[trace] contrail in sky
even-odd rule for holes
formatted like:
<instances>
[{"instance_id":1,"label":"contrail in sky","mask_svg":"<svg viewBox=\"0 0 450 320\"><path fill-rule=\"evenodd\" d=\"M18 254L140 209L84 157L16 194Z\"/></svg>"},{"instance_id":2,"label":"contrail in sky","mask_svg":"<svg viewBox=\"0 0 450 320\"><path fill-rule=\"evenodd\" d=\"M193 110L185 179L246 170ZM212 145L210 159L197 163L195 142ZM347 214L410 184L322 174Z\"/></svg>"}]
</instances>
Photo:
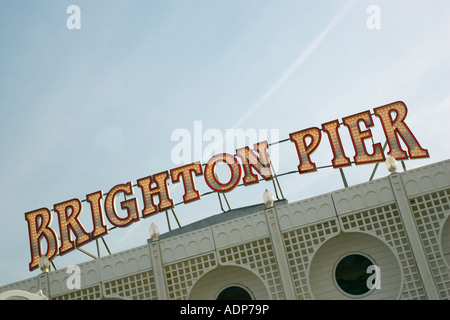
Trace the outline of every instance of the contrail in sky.
<instances>
[{"instance_id":1,"label":"contrail in sky","mask_svg":"<svg viewBox=\"0 0 450 320\"><path fill-rule=\"evenodd\" d=\"M270 98L274 94L279 90L290 77L306 60L320 45L326 37L345 15L357 1L355 0L349 0L345 5L334 17L331 21L305 50L301 54L294 62L284 73L272 86L269 90L262 95L257 102L253 104L239 120L234 124L232 128L237 128L244 122Z\"/></svg>"},{"instance_id":2,"label":"contrail in sky","mask_svg":"<svg viewBox=\"0 0 450 320\"><path fill-rule=\"evenodd\" d=\"M294 62L272 86L269 90L262 95L257 102L253 104L239 120L233 125L232 129L238 128L245 121L256 111L274 94L279 90L290 77L306 60L320 45L326 37L358 0L350 0L345 5L334 17L330 22L314 40L308 46ZM134 227L129 228L127 232L119 239L118 244L123 241L133 232L137 225L132 226ZM224 141L216 141L216 144L220 145ZM230 134L232 134L232 130L229 130Z\"/></svg>"}]
</instances>

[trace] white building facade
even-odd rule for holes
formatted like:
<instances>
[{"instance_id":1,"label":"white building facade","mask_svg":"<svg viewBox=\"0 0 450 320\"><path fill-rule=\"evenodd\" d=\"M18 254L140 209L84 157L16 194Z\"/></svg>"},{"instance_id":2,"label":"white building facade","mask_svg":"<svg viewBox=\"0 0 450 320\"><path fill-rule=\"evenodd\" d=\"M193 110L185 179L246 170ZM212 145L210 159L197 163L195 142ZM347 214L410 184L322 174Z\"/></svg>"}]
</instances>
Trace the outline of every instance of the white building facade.
<instances>
[{"instance_id":1,"label":"white building facade","mask_svg":"<svg viewBox=\"0 0 450 320\"><path fill-rule=\"evenodd\" d=\"M399 173L393 173L386 177L296 202L276 201L271 208L263 204L233 210L216 215L150 239L146 245L89 261L78 265L80 269L80 289L68 289L67 282L70 275L64 268L0 287L1 297L8 298L8 292L22 291L41 294L51 300L85 299L178 300L250 299L259 300L284 300L393 299L410 300L415 299L448 300L450 296L450 159L427 166Z\"/></svg>"}]
</instances>

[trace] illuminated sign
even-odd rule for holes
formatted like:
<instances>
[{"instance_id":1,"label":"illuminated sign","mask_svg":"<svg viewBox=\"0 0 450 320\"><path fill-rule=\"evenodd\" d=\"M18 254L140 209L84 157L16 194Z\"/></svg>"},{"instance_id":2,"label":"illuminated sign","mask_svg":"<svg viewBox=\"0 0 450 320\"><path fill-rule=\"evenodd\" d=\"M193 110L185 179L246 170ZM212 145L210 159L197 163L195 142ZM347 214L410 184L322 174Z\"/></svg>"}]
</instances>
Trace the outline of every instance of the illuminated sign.
<instances>
[{"instance_id":1,"label":"illuminated sign","mask_svg":"<svg viewBox=\"0 0 450 320\"><path fill-rule=\"evenodd\" d=\"M55 231L51 228L52 215L48 207L24 213L28 225L31 254L30 270L37 269L41 255L41 242L46 241L46 256L50 261L58 254L65 254L76 248L108 233L108 228L105 223L105 217L114 227L125 227L139 220L174 207L174 202L170 197L169 182L176 183L182 182L184 189L183 202L188 203L201 198L195 184L196 179L202 176L210 189L222 193L232 191L242 179L244 186L259 183L259 176L266 180L272 179L273 175L268 152L268 141L255 143L253 152L248 146L236 150L236 156L226 153L214 155L203 168L201 162L196 162L142 178L137 180L137 185L140 189L144 207L140 211L131 181L113 186L104 198L102 191L91 193L86 196L92 219L93 231L87 232L79 220L83 208L80 199L73 199L54 205L53 210L57 214L59 225L59 240ZM387 154L399 160L429 157L428 151L422 148L405 122L407 108L402 101L375 108L373 113L381 122L389 147ZM351 160L346 154L342 144L339 131L341 127L338 119L322 124L321 128L313 127L292 133L288 136L295 146L299 158L298 172L301 174L318 170L310 157L322 141L322 130L327 135L333 155L332 166L337 168L351 165ZM371 153L366 148L366 141L369 146L372 135L370 128L374 126L371 111L365 111L342 119L343 126L348 129L355 153L353 159L355 165L385 161L381 143L371 143ZM216 174L216 166L224 162L230 173L229 181L221 181ZM119 216L116 201L119 194L125 195L127 199L120 202L120 212L127 212L125 217ZM400 144L400 138L408 150L403 150Z\"/></svg>"}]
</instances>

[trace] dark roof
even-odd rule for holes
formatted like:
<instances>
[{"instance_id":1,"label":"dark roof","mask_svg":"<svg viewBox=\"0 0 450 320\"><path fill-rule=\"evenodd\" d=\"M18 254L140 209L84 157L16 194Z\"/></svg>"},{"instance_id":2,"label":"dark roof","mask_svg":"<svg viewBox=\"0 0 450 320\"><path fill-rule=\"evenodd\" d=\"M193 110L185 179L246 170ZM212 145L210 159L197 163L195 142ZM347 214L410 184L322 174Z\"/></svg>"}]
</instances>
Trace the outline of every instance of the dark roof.
<instances>
[{"instance_id":1,"label":"dark roof","mask_svg":"<svg viewBox=\"0 0 450 320\"><path fill-rule=\"evenodd\" d=\"M258 204L229 210L223 213L218 214L210 216L206 218L176 229L160 235L159 240L164 239L190 232L200 229L204 228L229 220L252 214L258 212L262 211L267 208L265 203ZM286 199L274 201L274 206L279 206L284 205L289 203ZM151 238L147 239L147 243L153 242Z\"/></svg>"}]
</instances>

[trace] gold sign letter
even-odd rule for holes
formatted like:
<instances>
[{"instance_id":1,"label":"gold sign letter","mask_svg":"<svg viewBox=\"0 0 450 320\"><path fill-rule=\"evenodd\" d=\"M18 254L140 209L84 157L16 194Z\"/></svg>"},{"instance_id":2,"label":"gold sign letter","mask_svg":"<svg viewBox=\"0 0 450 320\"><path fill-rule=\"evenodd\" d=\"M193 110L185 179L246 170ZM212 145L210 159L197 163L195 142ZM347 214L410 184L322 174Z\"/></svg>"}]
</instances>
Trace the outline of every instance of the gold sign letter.
<instances>
[{"instance_id":1,"label":"gold sign letter","mask_svg":"<svg viewBox=\"0 0 450 320\"><path fill-rule=\"evenodd\" d=\"M333 152L334 158L332 159L332 163L333 167L340 167L347 166L351 164L349 158L345 155L340 137L338 132L339 124L338 119L327 123L322 124L322 128L328 135L331 147Z\"/></svg>"},{"instance_id":2,"label":"gold sign letter","mask_svg":"<svg viewBox=\"0 0 450 320\"><path fill-rule=\"evenodd\" d=\"M125 200L121 202L121 208L127 211L127 216L124 218L120 218L117 214L115 204L116 197L119 192L122 192L126 195L134 195L132 187L131 182L124 184L119 184L112 188L106 197L105 202L105 207L106 215L109 221L114 225L118 227L124 227L134 222L139 220L137 200L134 198L129 200Z\"/></svg>"},{"instance_id":3,"label":"gold sign letter","mask_svg":"<svg viewBox=\"0 0 450 320\"><path fill-rule=\"evenodd\" d=\"M102 191L99 191L94 193L87 195L86 200L90 203L91 209L92 218L94 229L91 234L93 239L101 236L108 233L107 227L104 223L101 204L101 200L103 196Z\"/></svg>"},{"instance_id":4,"label":"gold sign letter","mask_svg":"<svg viewBox=\"0 0 450 320\"><path fill-rule=\"evenodd\" d=\"M183 182L185 193L183 197L184 204L196 200L200 199L200 193L195 189L195 185L194 180L192 174L193 172L197 176L202 175L203 171L202 170L202 166L200 162L196 162L191 164L183 166L173 169L170 171L172 182L175 183L180 181L180 175Z\"/></svg>"},{"instance_id":5,"label":"gold sign letter","mask_svg":"<svg viewBox=\"0 0 450 320\"><path fill-rule=\"evenodd\" d=\"M373 153L368 155L365 145L364 140L373 137L370 129L365 130L361 131L359 124L360 122L364 122L365 126L369 128L373 126L373 123L371 115L369 111L364 112L347 117L343 118L343 123L348 127L355 150L356 153L354 159L356 165L361 164L381 161L385 160L381 145L380 143L374 144L373 147Z\"/></svg>"},{"instance_id":6,"label":"gold sign letter","mask_svg":"<svg viewBox=\"0 0 450 320\"><path fill-rule=\"evenodd\" d=\"M403 102L397 102L388 105L376 108L374 110L375 115L379 117L381 121L384 130L390 149L388 154L399 160L407 159L408 157L405 151L403 151L399 143L398 137L401 137L405 143L408 149L410 158L420 158L429 157L428 151L422 148L404 121L408 112L406 106ZM395 112L395 119L392 119L392 112Z\"/></svg>"},{"instance_id":7,"label":"gold sign letter","mask_svg":"<svg viewBox=\"0 0 450 320\"><path fill-rule=\"evenodd\" d=\"M73 199L59 204L55 204L54 207L55 212L58 214L59 218L60 234L61 242L60 246L59 251L61 255L66 253L74 249L74 244L71 238L71 234L69 228L75 233L76 239L76 245L79 246L89 241L90 241L90 236L86 232L81 224L78 220L78 216L79 216L82 210L81 202L77 199Z\"/></svg>"},{"instance_id":8,"label":"gold sign letter","mask_svg":"<svg viewBox=\"0 0 450 320\"><path fill-rule=\"evenodd\" d=\"M153 214L173 207L174 205L173 201L170 197L168 186L168 182L167 182L169 175L167 171L158 174L137 180L137 182L142 191L144 202L144 208L142 212L143 217L145 218ZM159 202L158 207L154 204L153 196L159 196ZM152 180L156 183L156 187L151 187Z\"/></svg>"},{"instance_id":9,"label":"gold sign letter","mask_svg":"<svg viewBox=\"0 0 450 320\"><path fill-rule=\"evenodd\" d=\"M57 235L50 226L52 220L52 216L50 210L46 208L42 208L31 212L25 213L25 218L28 224L29 236L31 255L31 261L29 264L29 270L31 271L38 267L41 254L41 248L40 243L41 237L44 237L47 242L47 251L44 255L50 260L56 255L57 251Z\"/></svg>"},{"instance_id":10,"label":"gold sign letter","mask_svg":"<svg viewBox=\"0 0 450 320\"><path fill-rule=\"evenodd\" d=\"M227 192L235 188L238 183L240 179L241 173L241 169L238 160L232 155L226 153L222 153L214 156L209 160L205 167L204 175L207 185L213 190L219 192ZM219 181L215 171L215 168L218 162L223 162L227 164L231 172L230 180L226 183L222 183Z\"/></svg>"},{"instance_id":11,"label":"gold sign letter","mask_svg":"<svg viewBox=\"0 0 450 320\"><path fill-rule=\"evenodd\" d=\"M259 154L260 158L248 147L241 148L236 150L238 156L240 157L243 164L244 172L244 176L243 181L244 185L247 185L259 182L257 175L252 172L251 168L256 169L261 176L266 180L272 179L273 177L270 165L270 162L267 150L268 148L268 141L263 142L254 144L255 149Z\"/></svg>"},{"instance_id":12,"label":"gold sign letter","mask_svg":"<svg viewBox=\"0 0 450 320\"><path fill-rule=\"evenodd\" d=\"M310 155L315 151L319 144L321 140L321 131L317 127L313 127L308 129L289 134L290 140L295 143L300 163L298 167L298 170L300 174L312 171L316 171L316 167L315 163L311 162ZM309 138L311 142L307 143L307 138Z\"/></svg>"}]
</instances>

